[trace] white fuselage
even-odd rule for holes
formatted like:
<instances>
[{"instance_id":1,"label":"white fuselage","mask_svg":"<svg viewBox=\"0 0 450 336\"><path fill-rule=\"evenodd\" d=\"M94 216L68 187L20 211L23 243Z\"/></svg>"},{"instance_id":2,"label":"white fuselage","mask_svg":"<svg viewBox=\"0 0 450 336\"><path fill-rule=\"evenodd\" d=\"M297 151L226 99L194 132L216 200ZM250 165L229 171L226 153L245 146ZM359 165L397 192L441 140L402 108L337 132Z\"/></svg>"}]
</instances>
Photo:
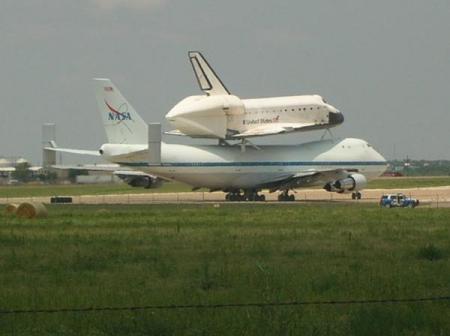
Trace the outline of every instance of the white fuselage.
<instances>
[{"instance_id":1,"label":"white fuselage","mask_svg":"<svg viewBox=\"0 0 450 336\"><path fill-rule=\"evenodd\" d=\"M216 95L214 96L190 96L181 101L166 115L166 119L181 133L194 137L200 137L230 139L239 134L250 134L247 136L257 136L275 134L281 129L288 131L301 131L334 127L343 122L343 116L337 109L325 102L320 95L309 95L282 97L250 99L242 99L233 95Z\"/></svg>"},{"instance_id":2,"label":"white fuselage","mask_svg":"<svg viewBox=\"0 0 450 336\"><path fill-rule=\"evenodd\" d=\"M386 160L370 145L364 140L348 138L341 140L326 140L294 145L260 146L260 150L247 146L244 153L239 146L226 146L210 145L198 146L161 143L161 165L148 165L148 145L121 145L107 144L102 146L102 153L107 160L166 178L186 183L194 187L203 187L223 190L252 188L269 183L283 180L295 174L306 173L311 170L317 172L338 169L360 172L370 179L381 175L387 167ZM318 181L323 184L329 181Z\"/></svg>"}]
</instances>

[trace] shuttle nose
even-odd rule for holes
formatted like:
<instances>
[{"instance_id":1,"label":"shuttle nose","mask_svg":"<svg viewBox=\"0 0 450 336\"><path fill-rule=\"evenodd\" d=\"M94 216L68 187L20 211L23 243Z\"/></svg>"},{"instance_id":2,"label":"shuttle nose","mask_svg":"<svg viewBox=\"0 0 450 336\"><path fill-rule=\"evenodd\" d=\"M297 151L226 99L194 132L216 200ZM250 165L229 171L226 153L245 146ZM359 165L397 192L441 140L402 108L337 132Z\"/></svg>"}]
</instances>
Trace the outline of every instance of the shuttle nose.
<instances>
[{"instance_id":1,"label":"shuttle nose","mask_svg":"<svg viewBox=\"0 0 450 336\"><path fill-rule=\"evenodd\" d=\"M329 123L333 125L338 125L343 123L344 121L344 117L342 113L338 112L329 112Z\"/></svg>"}]
</instances>

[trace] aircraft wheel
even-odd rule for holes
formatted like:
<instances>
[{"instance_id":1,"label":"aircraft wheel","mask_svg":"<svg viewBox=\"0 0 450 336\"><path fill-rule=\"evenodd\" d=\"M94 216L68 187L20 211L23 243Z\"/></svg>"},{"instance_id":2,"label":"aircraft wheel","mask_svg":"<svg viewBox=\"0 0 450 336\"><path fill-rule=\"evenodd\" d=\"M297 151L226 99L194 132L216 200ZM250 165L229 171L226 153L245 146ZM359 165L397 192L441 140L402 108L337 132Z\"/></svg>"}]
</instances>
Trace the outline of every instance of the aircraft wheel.
<instances>
[{"instance_id":1,"label":"aircraft wheel","mask_svg":"<svg viewBox=\"0 0 450 336\"><path fill-rule=\"evenodd\" d=\"M360 200L362 196L360 192L358 192L356 193L356 197L359 201Z\"/></svg>"},{"instance_id":2,"label":"aircraft wheel","mask_svg":"<svg viewBox=\"0 0 450 336\"><path fill-rule=\"evenodd\" d=\"M258 197L258 201L264 202L266 200L265 195L259 195Z\"/></svg>"},{"instance_id":3,"label":"aircraft wheel","mask_svg":"<svg viewBox=\"0 0 450 336\"><path fill-rule=\"evenodd\" d=\"M288 200L288 196L287 196L284 194L280 194L278 197L278 201L282 202L286 202Z\"/></svg>"},{"instance_id":4,"label":"aircraft wheel","mask_svg":"<svg viewBox=\"0 0 450 336\"><path fill-rule=\"evenodd\" d=\"M295 201L295 196L292 194L288 196L288 201Z\"/></svg>"},{"instance_id":5,"label":"aircraft wheel","mask_svg":"<svg viewBox=\"0 0 450 336\"><path fill-rule=\"evenodd\" d=\"M354 193L353 192L351 196L354 201L356 198L356 194Z\"/></svg>"},{"instance_id":6,"label":"aircraft wheel","mask_svg":"<svg viewBox=\"0 0 450 336\"><path fill-rule=\"evenodd\" d=\"M241 201L241 197L243 197L238 193L230 193L227 195L229 195L227 199L227 200L232 202Z\"/></svg>"}]
</instances>

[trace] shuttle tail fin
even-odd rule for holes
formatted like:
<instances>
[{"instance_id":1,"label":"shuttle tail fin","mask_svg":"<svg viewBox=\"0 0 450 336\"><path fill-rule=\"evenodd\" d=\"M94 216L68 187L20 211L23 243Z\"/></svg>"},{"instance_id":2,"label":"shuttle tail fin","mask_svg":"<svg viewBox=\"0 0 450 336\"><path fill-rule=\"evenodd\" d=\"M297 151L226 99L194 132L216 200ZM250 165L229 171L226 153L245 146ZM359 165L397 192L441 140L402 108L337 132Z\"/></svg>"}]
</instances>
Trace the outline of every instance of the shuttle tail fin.
<instances>
[{"instance_id":1,"label":"shuttle tail fin","mask_svg":"<svg viewBox=\"0 0 450 336\"><path fill-rule=\"evenodd\" d=\"M191 63L199 85L201 90L205 92L208 95L227 95L231 94L214 71L200 52L196 51L189 51L189 58Z\"/></svg>"},{"instance_id":2,"label":"shuttle tail fin","mask_svg":"<svg viewBox=\"0 0 450 336\"><path fill-rule=\"evenodd\" d=\"M147 141L147 125L144 121L131 105L120 92L117 87L113 84L111 80L103 78L94 78L96 96L98 107L105 129L107 137L109 143L120 144L145 144Z\"/></svg>"}]
</instances>

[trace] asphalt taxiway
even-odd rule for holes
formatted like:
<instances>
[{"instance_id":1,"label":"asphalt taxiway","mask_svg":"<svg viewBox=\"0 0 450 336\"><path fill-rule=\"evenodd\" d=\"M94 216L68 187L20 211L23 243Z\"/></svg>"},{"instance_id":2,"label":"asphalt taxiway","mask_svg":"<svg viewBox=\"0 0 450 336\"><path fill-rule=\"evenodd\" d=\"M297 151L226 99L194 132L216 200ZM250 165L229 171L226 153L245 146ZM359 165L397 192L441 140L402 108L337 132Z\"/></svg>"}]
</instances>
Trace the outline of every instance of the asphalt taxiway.
<instances>
[{"instance_id":1,"label":"asphalt taxiway","mask_svg":"<svg viewBox=\"0 0 450 336\"><path fill-rule=\"evenodd\" d=\"M327 192L321 189L299 189L295 194L296 202L351 202L378 203L380 199L381 195L388 193L396 193L400 192L420 200L420 205L430 207L450 207L450 186L434 187L399 189L367 189L362 191L363 199L352 201L350 194L340 194ZM216 202L225 202L225 193L221 192L195 192L167 193L149 192L138 194L120 194L98 195L81 195L72 197L73 204L139 204L162 203L193 203ZM50 203L50 197L26 197L0 198L0 204L15 203L30 201L46 203ZM266 202L277 203L277 199L278 193L262 192L266 197Z\"/></svg>"}]
</instances>

